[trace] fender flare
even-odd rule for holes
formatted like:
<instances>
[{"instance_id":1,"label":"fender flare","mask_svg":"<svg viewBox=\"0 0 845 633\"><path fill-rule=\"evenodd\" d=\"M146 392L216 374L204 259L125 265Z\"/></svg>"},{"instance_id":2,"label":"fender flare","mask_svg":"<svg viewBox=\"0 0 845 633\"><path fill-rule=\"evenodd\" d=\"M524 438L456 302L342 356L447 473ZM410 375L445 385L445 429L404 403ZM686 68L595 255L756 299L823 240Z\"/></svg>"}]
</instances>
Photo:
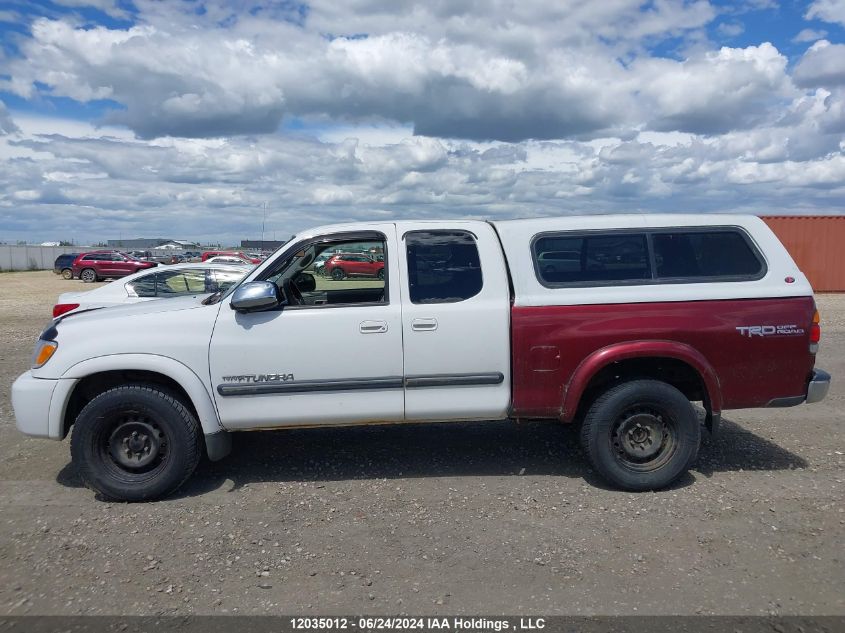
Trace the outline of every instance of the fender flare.
<instances>
[{"instance_id":1,"label":"fender flare","mask_svg":"<svg viewBox=\"0 0 845 633\"><path fill-rule=\"evenodd\" d=\"M706 391L713 414L719 414L722 409L722 396L718 376L712 366L702 354L690 345L676 341L656 340L647 340L612 344L594 352L579 364L565 389L562 411L562 420L573 420L582 396L587 386L596 373L611 363L634 358L659 357L670 358L684 362L692 367L699 375Z\"/></svg>"},{"instance_id":2,"label":"fender flare","mask_svg":"<svg viewBox=\"0 0 845 633\"><path fill-rule=\"evenodd\" d=\"M51 435L54 431L57 437L61 437L61 430L70 394L80 380L93 374L108 371L127 370L150 371L166 376L181 386L187 394L197 412L204 435L219 433L223 430L215 404L207 388L197 374L189 367L181 362L169 357L151 354L116 354L96 357L82 361L70 367L60 378L72 387L66 388L64 402L51 403L49 421Z\"/></svg>"}]
</instances>

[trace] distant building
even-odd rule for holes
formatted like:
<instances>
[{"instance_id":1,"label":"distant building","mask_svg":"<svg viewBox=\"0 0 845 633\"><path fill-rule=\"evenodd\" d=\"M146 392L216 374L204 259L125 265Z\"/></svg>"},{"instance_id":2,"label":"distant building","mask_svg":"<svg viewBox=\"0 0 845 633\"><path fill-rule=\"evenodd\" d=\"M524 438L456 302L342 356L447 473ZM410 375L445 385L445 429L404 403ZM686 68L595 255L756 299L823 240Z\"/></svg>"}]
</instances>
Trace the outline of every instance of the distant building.
<instances>
[{"instance_id":1,"label":"distant building","mask_svg":"<svg viewBox=\"0 0 845 633\"><path fill-rule=\"evenodd\" d=\"M108 240L108 247L127 250L146 250L158 248L187 249L199 249L199 246L193 242L181 240L175 240L159 237L161 238L145 238L112 240ZM168 244L172 246L163 246Z\"/></svg>"},{"instance_id":2,"label":"distant building","mask_svg":"<svg viewBox=\"0 0 845 633\"><path fill-rule=\"evenodd\" d=\"M119 248L129 250L142 250L154 248L159 244L170 241L166 238L139 238L137 239L108 240L108 246L114 248Z\"/></svg>"},{"instance_id":3,"label":"distant building","mask_svg":"<svg viewBox=\"0 0 845 633\"><path fill-rule=\"evenodd\" d=\"M285 244L285 241L271 240L242 240L240 245L242 249L251 250L275 250L284 244Z\"/></svg>"},{"instance_id":4,"label":"distant building","mask_svg":"<svg viewBox=\"0 0 845 633\"><path fill-rule=\"evenodd\" d=\"M189 250L198 249L199 245L193 242L182 240L168 240L154 247L154 248L165 249L176 249Z\"/></svg>"}]
</instances>

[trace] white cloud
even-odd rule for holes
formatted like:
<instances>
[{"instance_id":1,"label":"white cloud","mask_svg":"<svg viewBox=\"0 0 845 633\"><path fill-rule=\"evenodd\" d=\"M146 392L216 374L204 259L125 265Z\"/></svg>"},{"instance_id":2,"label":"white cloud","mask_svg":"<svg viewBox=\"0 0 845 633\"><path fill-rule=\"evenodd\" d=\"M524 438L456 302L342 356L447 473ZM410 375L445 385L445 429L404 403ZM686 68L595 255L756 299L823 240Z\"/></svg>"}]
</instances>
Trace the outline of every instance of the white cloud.
<instances>
[{"instance_id":1,"label":"white cloud","mask_svg":"<svg viewBox=\"0 0 845 633\"><path fill-rule=\"evenodd\" d=\"M636 84L642 79L620 62L620 57L638 54L643 38L672 36L705 25L716 13L706 1L660 0L643 10L638 0L616 0L606 3L495 3L491 6L447 4L402 4L378 7L366 1L340 7L318 3L310 10L307 29L285 21L264 20L242 16L223 28L227 15L219 8L210 15L187 15L178 5L140 2L139 25L126 29L78 28L68 21L40 18L32 24L32 38L22 43L23 58L10 61L10 79L0 85L27 99L35 96L39 84L48 85L48 94L84 101L109 98L121 105L106 120L127 125L144 138L171 135L199 137L275 132L284 116L326 116L358 122L377 118L411 125L418 135L507 140L598 135L637 124ZM370 36L326 38L325 33L356 34L359 23Z\"/></svg>"},{"instance_id":2,"label":"white cloud","mask_svg":"<svg viewBox=\"0 0 845 633\"><path fill-rule=\"evenodd\" d=\"M845 0L814 0L810 5L805 15L805 19L818 19L826 22L835 23L845 26Z\"/></svg>"},{"instance_id":3,"label":"white cloud","mask_svg":"<svg viewBox=\"0 0 845 633\"><path fill-rule=\"evenodd\" d=\"M82 27L76 16L36 20L19 56L6 59L0 86L30 100L60 95L81 101L108 98L118 105L101 121L91 122L0 111L0 239L79 239L158 234L205 240L253 238L260 229L263 204L269 205L268 230L282 237L314 224L372 218L517 217L571 213L656 211L845 212L843 44L820 39L793 66L772 43L716 49L706 34L717 12L708 2L617 0L602 2L523 0L396 2L316 0L304 21L295 4L252 5L237 14L233 4L208 4L203 15L186 4L138 0L139 16L133 28ZM718 11L729 16L727 36L749 11L774 8L754 1ZM667 37L681 41L671 57L652 52ZM797 38L809 42L822 33L803 33Z\"/></svg>"},{"instance_id":4,"label":"white cloud","mask_svg":"<svg viewBox=\"0 0 845 633\"><path fill-rule=\"evenodd\" d=\"M719 50L679 63L672 60L650 58L634 64L639 71L641 89L656 105L650 125L652 129L664 131L674 130L706 134L723 133L733 129L743 129L757 124L768 116L770 107L781 103L794 93L785 71L787 60L769 42L741 49L724 47Z\"/></svg>"},{"instance_id":5,"label":"white cloud","mask_svg":"<svg viewBox=\"0 0 845 633\"><path fill-rule=\"evenodd\" d=\"M736 22L722 22L717 28L718 32L722 35L730 38L735 37L741 34L746 30L743 24Z\"/></svg>"},{"instance_id":6,"label":"white cloud","mask_svg":"<svg viewBox=\"0 0 845 633\"><path fill-rule=\"evenodd\" d=\"M792 40L792 41L797 43L812 42L825 38L827 35L827 31L823 30L817 30L805 28L800 31Z\"/></svg>"},{"instance_id":7,"label":"white cloud","mask_svg":"<svg viewBox=\"0 0 845 633\"><path fill-rule=\"evenodd\" d=\"M11 134L19 131L19 127L13 120L4 103L0 100L0 136Z\"/></svg>"},{"instance_id":8,"label":"white cloud","mask_svg":"<svg viewBox=\"0 0 845 633\"><path fill-rule=\"evenodd\" d=\"M810 87L840 85L845 84L845 44L832 44L826 40L820 40L809 48L796 66L793 75L795 82L800 86Z\"/></svg>"}]
</instances>

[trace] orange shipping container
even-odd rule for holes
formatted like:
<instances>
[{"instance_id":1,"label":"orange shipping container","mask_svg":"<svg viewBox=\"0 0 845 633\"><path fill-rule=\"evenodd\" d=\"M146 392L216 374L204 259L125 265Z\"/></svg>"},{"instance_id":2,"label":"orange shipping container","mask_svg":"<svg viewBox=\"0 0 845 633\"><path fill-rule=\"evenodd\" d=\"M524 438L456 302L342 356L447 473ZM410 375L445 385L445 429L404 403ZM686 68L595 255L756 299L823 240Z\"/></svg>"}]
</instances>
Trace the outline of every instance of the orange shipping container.
<instances>
[{"instance_id":1,"label":"orange shipping container","mask_svg":"<svg viewBox=\"0 0 845 633\"><path fill-rule=\"evenodd\" d=\"M815 291L841 292L845 290L845 216L760 216L774 232L787 249L803 273L807 276Z\"/></svg>"}]
</instances>

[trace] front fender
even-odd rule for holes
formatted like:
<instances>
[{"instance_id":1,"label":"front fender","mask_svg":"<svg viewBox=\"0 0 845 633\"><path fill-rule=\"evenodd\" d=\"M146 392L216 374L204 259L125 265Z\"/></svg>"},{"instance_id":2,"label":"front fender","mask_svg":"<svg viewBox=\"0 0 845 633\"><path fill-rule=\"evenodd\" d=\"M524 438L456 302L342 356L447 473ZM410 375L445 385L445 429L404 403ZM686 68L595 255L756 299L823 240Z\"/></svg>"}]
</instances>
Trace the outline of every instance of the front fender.
<instances>
[{"instance_id":1,"label":"front fender","mask_svg":"<svg viewBox=\"0 0 845 633\"><path fill-rule=\"evenodd\" d=\"M100 372L133 370L154 372L168 377L180 385L188 395L197 412L204 434L209 435L223 430L213 399L205 385L199 377L189 366L169 357L151 354L117 354L91 358L73 365L61 376L60 385L68 385L64 390L65 398L55 398L50 408L50 437L61 437L61 430L70 394L78 381L83 378Z\"/></svg>"},{"instance_id":2,"label":"front fender","mask_svg":"<svg viewBox=\"0 0 845 633\"><path fill-rule=\"evenodd\" d=\"M705 357L694 348L684 343L662 340L642 341L617 343L597 350L580 363L566 387L561 419L568 420L574 419L580 400L590 381L596 373L611 363L633 358L658 357L672 358L686 363L696 370L703 382L709 399L711 410L715 415L722 411L722 397L717 374Z\"/></svg>"}]
</instances>

